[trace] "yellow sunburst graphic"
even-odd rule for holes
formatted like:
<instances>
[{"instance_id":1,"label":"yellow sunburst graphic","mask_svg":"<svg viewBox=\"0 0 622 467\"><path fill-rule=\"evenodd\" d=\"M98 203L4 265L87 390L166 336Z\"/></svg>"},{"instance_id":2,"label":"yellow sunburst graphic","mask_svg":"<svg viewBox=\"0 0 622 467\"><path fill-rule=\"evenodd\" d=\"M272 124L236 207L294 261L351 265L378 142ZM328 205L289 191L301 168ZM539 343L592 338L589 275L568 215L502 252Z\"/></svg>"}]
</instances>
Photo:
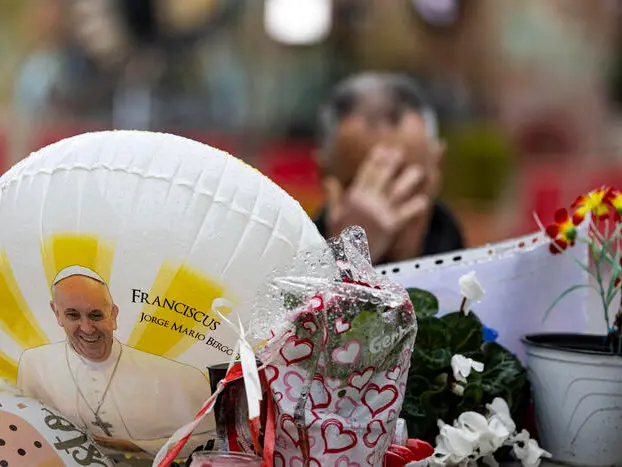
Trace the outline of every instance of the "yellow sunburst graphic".
<instances>
[{"instance_id":1,"label":"yellow sunburst graphic","mask_svg":"<svg viewBox=\"0 0 622 467\"><path fill-rule=\"evenodd\" d=\"M57 273L67 267L77 265L88 268L96 272L108 283L110 278L114 254L114 246L110 243L103 241L96 236L91 234L67 233L59 233L48 237L42 244L42 257L45 274L50 287Z\"/></svg>"},{"instance_id":2,"label":"yellow sunburst graphic","mask_svg":"<svg viewBox=\"0 0 622 467\"><path fill-rule=\"evenodd\" d=\"M4 353L5 352L0 351L0 379L4 379L6 381L15 385L17 383L18 367L18 362Z\"/></svg>"},{"instance_id":3,"label":"yellow sunburst graphic","mask_svg":"<svg viewBox=\"0 0 622 467\"><path fill-rule=\"evenodd\" d=\"M23 348L31 348L49 343L48 337L39 325L37 320L31 311L19 287L15 278L5 251L0 251L0 304L2 308L0 315L0 328L16 343ZM0 377L11 382L15 382L17 373L17 362L5 354L0 352Z\"/></svg>"},{"instance_id":4,"label":"yellow sunburst graphic","mask_svg":"<svg viewBox=\"0 0 622 467\"><path fill-rule=\"evenodd\" d=\"M172 359L176 359L198 341L207 339L209 335L224 325L212 309L214 299L225 297L226 287L214 279L180 262L165 262L160 268L148 292L141 292L135 302L143 303L127 345L140 350ZM43 240L41 246L42 263L48 285L51 285L58 272L69 266L81 266L97 272L108 283L110 279L115 251L114 245L92 234L68 233L52 234ZM51 343L48 337L29 308L11 269L6 253L0 251L0 303L2 310L0 317L0 327L14 343L24 350ZM18 364L15 359L0 350L0 378L15 384L17 378ZM168 326L156 325L157 320L168 321ZM144 313L150 315L151 320L140 320ZM220 313L228 313L227 308L219 308Z\"/></svg>"},{"instance_id":5,"label":"yellow sunburst graphic","mask_svg":"<svg viewBox=\"0 0 622 467\"><path fill-rule=\"evenodd\" d=\"M176 359L200 339L204 339L221 325L219 318L211 309L213 300L224 296L225 288L198 271L182 264L165 263L161 267L149 292L136 298L144 304L129 340L128 345L140 350ZM156 321L168 322L168 326L163 326L141 320L142 313L149 315ZM226 314L227 310L221 308L220 313Z\"/></svg>"}]
</instances>

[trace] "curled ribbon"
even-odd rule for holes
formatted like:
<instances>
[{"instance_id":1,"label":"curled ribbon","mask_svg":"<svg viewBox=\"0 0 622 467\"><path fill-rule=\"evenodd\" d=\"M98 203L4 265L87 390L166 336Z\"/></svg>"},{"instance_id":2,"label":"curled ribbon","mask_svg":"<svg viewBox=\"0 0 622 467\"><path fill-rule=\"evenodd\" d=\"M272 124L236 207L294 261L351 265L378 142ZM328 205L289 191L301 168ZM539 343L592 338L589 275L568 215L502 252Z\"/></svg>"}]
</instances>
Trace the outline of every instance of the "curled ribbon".
<instances>
[{"instance_id":1,"label":"curled ribbon","mask_svg":"<svg viewBox=\"0 0 622 467\"><path fill-rule=\"evenodd\" d=\"M152 465L159 467L169 466L180 452L194 430L207 414L211 412L217 398L229 383L243 376L251 425L259 423L262 395L261 383L254 353L246 338L244 328L238 315L238 327L234 324L220 312L219 308L227 308L232 311L234 307L232 303L222 298L213 300L211 310L233 329L239 338L235 351L232 356L226 377L218 383L217 389L205 403L193 421L176 431L160 450L156 456ZM255 444L258 444L257 435L259 427L255 427L253 436ZM235 365L235 356L239 351L240 357L240 365Z\"/></svg>"},{"instance_id":2,"label":"curled ribbon","mask_svg":"<svg viewBox=\"0 0 622 467\"><path fill-rule=\"evenodd\" d=\"M240 361L242 368L247 400L249 415L249 420L259 417L261 408L260 403L262 400L262 391L256 359L253 349L246 338L245 331L240 318L238 314L238 327L219 311L220 308L224 308L233 309L233 304L222 298L217 298L212 303L212 311L219 316L222 321L229 325L238 336L239 339L236 345L236 349L240 356ZM230 361L229 370L234 365L236 352L234 352Z\"/></svg>"}]
</instances>

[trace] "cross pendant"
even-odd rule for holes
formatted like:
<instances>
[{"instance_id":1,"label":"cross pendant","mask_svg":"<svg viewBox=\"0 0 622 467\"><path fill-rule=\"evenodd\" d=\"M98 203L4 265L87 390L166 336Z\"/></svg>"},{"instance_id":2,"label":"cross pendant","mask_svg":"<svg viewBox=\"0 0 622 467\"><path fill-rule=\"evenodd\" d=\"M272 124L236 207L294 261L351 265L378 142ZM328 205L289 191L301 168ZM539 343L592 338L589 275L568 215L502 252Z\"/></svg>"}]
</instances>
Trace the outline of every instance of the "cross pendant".
<instances>
[{"instance_id":1,"label":"cross pendant","mask_svg":"<svg viewBox=\"0 0 622 467\"><path fill-rule=\"evenodd\" d=\"M111 424L104 421L100 418L98 414L95 414L95 420L91 422L93 426L99 427L108 437L112 437L112 432L111 434L110 428L112 428Z\"/></svg>"}]
</instances>

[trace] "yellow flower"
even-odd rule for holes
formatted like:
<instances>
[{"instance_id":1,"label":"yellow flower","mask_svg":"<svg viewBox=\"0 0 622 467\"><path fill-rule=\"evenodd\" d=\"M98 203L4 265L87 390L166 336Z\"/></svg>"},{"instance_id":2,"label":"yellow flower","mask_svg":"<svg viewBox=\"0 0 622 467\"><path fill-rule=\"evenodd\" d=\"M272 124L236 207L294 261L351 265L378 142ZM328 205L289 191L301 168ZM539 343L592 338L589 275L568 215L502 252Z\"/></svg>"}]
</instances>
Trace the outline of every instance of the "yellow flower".
<instances>
[{"instance_id":1,"label":"yellow flower","mask_svg":"<svg viewBox=\"0 0 622 467\"><path fill-rule=\"evenodd\" d=\"M575 210L572 217L573 223L578 226L584 219L587 213L592 213L595 219L603 219L608 217L610 213L608 198L611 189L603 186L602 188L592 191L587 194L580 195L571 206Z\"/></svg>"}]
</instances>

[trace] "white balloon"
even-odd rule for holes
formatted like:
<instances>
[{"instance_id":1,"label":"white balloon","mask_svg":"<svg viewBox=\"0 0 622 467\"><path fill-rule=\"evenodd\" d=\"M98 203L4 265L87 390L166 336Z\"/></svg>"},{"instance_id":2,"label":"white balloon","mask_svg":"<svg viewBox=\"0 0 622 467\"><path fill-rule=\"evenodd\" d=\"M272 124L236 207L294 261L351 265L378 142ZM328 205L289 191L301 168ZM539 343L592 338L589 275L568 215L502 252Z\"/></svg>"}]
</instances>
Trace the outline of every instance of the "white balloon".
<instances>
[{"instance_id":1,"label":"white balloon","mask_svg":"<svg viewBox=\"0 0 622 467\"><path fill-rule=\"evenodd\" d=\"M162 404L161 418L145 429L154 438L178 422L165 411L173 403L183 404L178 392L187 389L185 410L190 413L209 396L209 387L193 387L189 381L205 379L208 366L229 361L236 356L237 335L212 308L216 298L232 304L233 308L219 308L234 323L248 323L252 298L272 269L289 264L299 252L324 241L300 205L270 180L240 160L212 147L174 135L133 131L87 133L58 142L29 156L0 178L0 378L16 383L19 359L22 387L37 379L54 381L60 392L64 384L71 385L70 357L90 361L99 350L107 355L107 331L98 323L78 328L76 323L93 319L91 314L70 315L62 308L58 318L50 308L51 285L60 272L63 277L77 273L105 283L118 310L111 355L119 348L119 373L142 378L153 373L152 388L136 382L136 387L123 389L123 396L144 404ZM161 391L163 403L140 396ZM127 370L126 359L144 365L133 372ZM108 400L122 400L114 385ZM58 371L54 379L42 374L48 371ZM175 378L185 380L174 388ZM158 445L144 450L157 452Z\"/></svg>"}]
</instances>

